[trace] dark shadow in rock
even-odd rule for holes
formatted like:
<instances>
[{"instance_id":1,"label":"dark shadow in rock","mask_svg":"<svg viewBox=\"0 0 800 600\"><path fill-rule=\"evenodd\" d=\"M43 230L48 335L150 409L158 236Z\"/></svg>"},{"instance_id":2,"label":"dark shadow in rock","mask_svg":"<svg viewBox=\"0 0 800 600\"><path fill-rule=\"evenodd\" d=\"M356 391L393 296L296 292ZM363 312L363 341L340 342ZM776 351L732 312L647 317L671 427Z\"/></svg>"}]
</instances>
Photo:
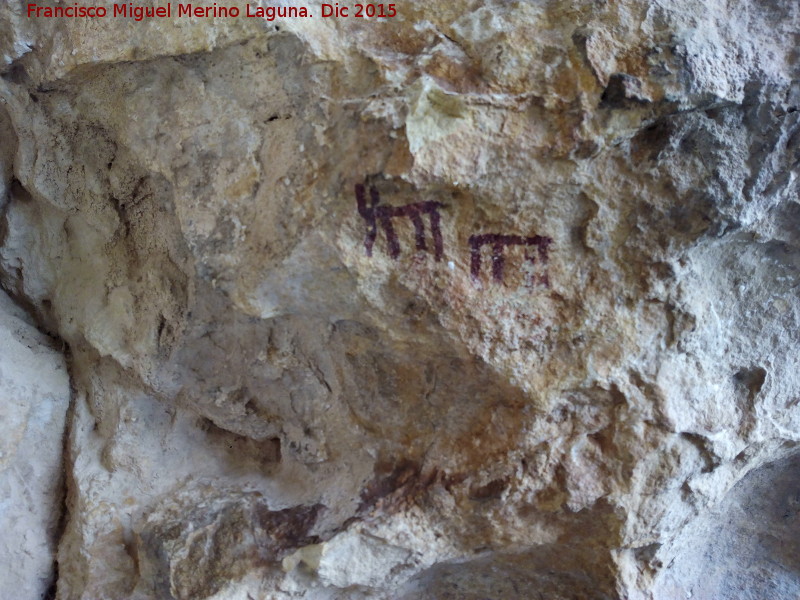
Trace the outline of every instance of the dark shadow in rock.
<instances>
[{"instance_id":1,"label":"dark shadow in rock","mask_svg":"<svg viewBox=\"0 0 800 600\"><path fill-rule=\"evenodd\" d=\"M608 84L601 97L600 108L626 108L638 104L645 104L649 101L644 93L642 89L642 82L637 78L624 73L617 73L610 76Z\"/></svg>"},{"instance_id":2,"label":"dark shadow in rock","mask_svg":"<svg viewBox=\"0 0 800 600\"><path fill-rule=\"evenodd\" d=\"M656 583L653 596L657 600L671 600L675 598L691 598L695 600L778 600L800 597L800 452L756 469L735 486L712 513L702 518L683 534L676 544L676 555Z\"/></svg>"},{"instance_id":3,"label":"dark shadow in rock","mask_svg":"<svg viewBox=\"0 0 800 600\"><path fill-rule=\"evenodd\" d=\"M567 545L549 544L521 553L497 553L470 561L442 563L433 566L410 582L399 596L400 600L610 600L617 597L613 592L613 580L609 575L601 581L577 565L597 564L605 561L601 556L592 556L589 550L577 550Z\"/></svg>"}]
</instances>

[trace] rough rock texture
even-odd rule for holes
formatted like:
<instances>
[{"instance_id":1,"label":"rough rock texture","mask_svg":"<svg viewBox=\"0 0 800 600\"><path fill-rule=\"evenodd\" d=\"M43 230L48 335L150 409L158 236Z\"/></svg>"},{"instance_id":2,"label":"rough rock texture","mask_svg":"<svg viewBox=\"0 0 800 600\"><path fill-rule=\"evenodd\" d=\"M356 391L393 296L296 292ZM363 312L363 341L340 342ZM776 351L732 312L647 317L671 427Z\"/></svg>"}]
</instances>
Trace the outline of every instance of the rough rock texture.
<instances>
[{"instance_id":1,"label":"rough rock texture","mask_svg":"<svg viewBox=\"0 0 800 600\"><path fill-rule=\"evenodd\" d=\"M0 291L0 421L3 431L0 441L0 567L0 598L19 598L42 599L54 583L55 553L59 538L63 508L63 449L66 413L69 405L70 391L66 363L51 339L36 330L27 315Z\"/></svg>"},{"instance_id":2,"label":"rough rock texture","mask_svg":"<svg viewBox=\"0 0 800 600\"><path fill-rule=\"evenodd\" d=\"M707 524L738 510L725 535L769 530L798 479L790 457L800 438L798 166L800 162L800 5L766 0L401 2L393 19L157 19L145 21L26 18L20 1L0 6L0 162L4 202L1 283L71 350L75 405L70 422L66 529L59 544L57 598L267 598L674 599L700 585L708 598L784 598L800 592L797 562L756 559L767 541L696 554ZM730 578L704 580L699 562L734 569L750 558L755 568ZM764 471L733 487L756 468L781 470L779 486Z\"/></svg>"},{"instance_id":3,"label":"rough rock texture","mask_svg":"<svg viewBox=\"0 0 800 600\"><path fill-rule=\"evenodd\" d=\"M749 474L727 494L722 502L679 537L675 562L668 566L659 579L655 596L666 598L692 598L696 600L713 600L717 598L738 598L744 600L756 600L762 598L792 598L798 595L797 566L800 562L800 490L798 484L800 477L800 458L795 455L760 468Z\"/></svg>"}]
</instances>

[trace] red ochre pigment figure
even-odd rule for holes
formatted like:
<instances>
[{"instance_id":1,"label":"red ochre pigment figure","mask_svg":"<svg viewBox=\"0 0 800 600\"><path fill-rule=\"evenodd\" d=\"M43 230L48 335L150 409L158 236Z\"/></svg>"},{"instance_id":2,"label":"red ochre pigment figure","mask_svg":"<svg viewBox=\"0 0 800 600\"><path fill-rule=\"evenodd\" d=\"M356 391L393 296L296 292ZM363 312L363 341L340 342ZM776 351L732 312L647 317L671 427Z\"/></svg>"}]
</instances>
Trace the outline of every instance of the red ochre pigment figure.
<instances>
[{"instance_id":1,"label":"red ochre pigment figure","mask_svg":"<svg viewBox=\"0 0 800 600\"><path fill-rule=\"evenodd\" d=\"M372 256L372 251L378 232L378 223L384 231L386 236L389 255L394 259L398 259L400 254L400 244L392 222L393 218L408 217L414 225L416 249L427 251L423 215L429 216L434 248L434 258L438 262L444 257L443 242L440 224L442 220L438 210L446 205L433 201L418 202L400 206L380 206L380 196L375 186L370 186L370 198L368 203L366 196L366 187L362 184L356 184L355 191L359 215L364 219L367 225L367 231L364 243L367 256Z\"/></svg>"},{"instance_id":2,"label":"red ochre pigment figure","mask_svg":"<svg viewBox=\"0 0 800 600\"><path fill-rule=\"evenodd\" d=\"M367 256L372 257L372 250L377 234L377 222L375 216L375 209L380 200L377 190L373 187L370 188L371 203L368 207L365 192L365 186L361 184L356 184L355 191L358 211L360 215L366 222L368 228L364 243Z\"/></svg>"},{"instance_id":3,"label":"red ochre pigment figure","mask_svg":"<svg viewBox=\"0 0 800 600\"><path fill-rule=\"evenodd\" d=\"M429 215L434 248L434 256L437 263L444 256L439 209L445 207L442 203L431 201L413 203L400 206L381 206L379 191L373 186L369 186L369 200L365 184L355 184L355 191L358 213L366 221L367 229L364 242L366 254L371 257L380 226L386 234L388 254L394 259L398 259L401 251L399 242L392 220L401 217L409 218L414 225L416 250L428 251L423 215ZM492 245L492 277L495 282L504 281L505 259L505 249L510 246L523 246L527 248L536 248L536 255L526 252L525 257L532 265L546 265L549 259L548 250L553 241L551 238L537 235L530 237L489 233L488 234L472 235L469 239L471 258L470 270L473 281L479 281L482 261L481 252L484 245ZM549 279L546 272L532 277L531 284L538 283L549 288Z\"/></svg>"},{"instance_id":4,"label":"red ochre pigment figure","mask_svg":"<svg viewBox=\"0 0 800 600\"><path fill-rule=\"evenodd\" d=\"M537 235L530 237L524 237L516 235L505 235L493 233L488 234L472 235L469 240L471 256L471 277L476 281L480 279L481 263L481 250L484 245L492 244L492 275L495 282L502 282L504 277L505 258L504 251L506 247L516 245L537 248L539 262L544 265L548 263L548 248L553 243L551 238ZM545 287L549 286L549 280L546 274L540 276L539 280ZM526 254L526 259L532 264L536 265L536 256Z\"/></svg>"}]
</instances>

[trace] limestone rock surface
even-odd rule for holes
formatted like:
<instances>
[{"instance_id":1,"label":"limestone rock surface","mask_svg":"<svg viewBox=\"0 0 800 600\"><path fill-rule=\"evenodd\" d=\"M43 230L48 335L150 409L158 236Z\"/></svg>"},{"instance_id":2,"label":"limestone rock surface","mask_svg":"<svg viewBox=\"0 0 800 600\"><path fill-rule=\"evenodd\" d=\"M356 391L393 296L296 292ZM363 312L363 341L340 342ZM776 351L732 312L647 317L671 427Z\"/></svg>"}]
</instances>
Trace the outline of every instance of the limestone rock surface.
<instances>
[{"instance_id":1,"label":"limestone rock surface","mask_svg":"<svg viewBox=\"0 0 800 600\"><path fill-rule=\"evenodd\" d=\"M65 421L70 399L70 391L66 363L52 339L37 331L26 314L4 294L0 293L0 419L3 429L0 443L0 598L40 599L46 597L55 580L55 552L59 540L63 508L64 473L62 452L64 443Z\"/></svg>"},{"instance_id":2,"label":"limestone rock surface","mask_svg":"<svg viewBox=\"0 0 800 600\"><path fill-rule=\"evenodd\" d=\"M213 599L504 598L674 600L705 559L734 564L722 550L696 555L692 537L732 506L753 506L777 465L791 464L800 437L799 272L800 5L767 0L398 2L393 19L320 18L320 2L308 1L313 18L35 19L17 0L0 5L0 168L3 199L0 283L70 350L74 405L69 421L65 528L58 547L57 599ZM800 572L790 559L729 580L708 598L782 597L800 590ZM757 586L777 568L780 591ZM791 468L774 494L793 493Z\"/></svg>"}]
</instances>

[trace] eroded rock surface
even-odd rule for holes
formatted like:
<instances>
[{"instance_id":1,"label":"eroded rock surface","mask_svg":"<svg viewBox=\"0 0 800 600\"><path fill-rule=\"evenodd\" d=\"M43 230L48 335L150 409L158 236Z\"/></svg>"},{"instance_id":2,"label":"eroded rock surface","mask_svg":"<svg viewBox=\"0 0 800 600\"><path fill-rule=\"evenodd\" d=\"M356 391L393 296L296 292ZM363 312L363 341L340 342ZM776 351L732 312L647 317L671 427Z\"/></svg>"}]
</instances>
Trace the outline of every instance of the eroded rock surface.
<instances>
[{"instance_id":1,"label":"eroded rock surface","mask_svg":"<svg viewBox=\"0 0 800 600\"><path fill-rule=\"evenodd\" d=\"M65 360L51 339L37 330L26 314L4 294L0 293L0 421L3 431L0 441L0 584L0 597L41 599L47 595L55 580L55 553L59 539L63 509L64 463L63 451L66 415L70 399L70 389Z\"/></svg>"},{"instance_id":2,"label":"eroded rock surface","mask_svg":"<svg viewBox=\"0 0 800 600\"><path fill-rule=\"evenodd\" d=\"M657 597L670 598L690 597L697 600L755 600L761 598L793 598L800 593L797 567L800 550L798 531L800 512L800 488L798 484L800 460L794 455L755 469L733 488L720 503L678 537L676 559L660 574L655 590Z\"/></svg>"},{"instance_id":3,"label":"eroded rock surface","mask_svg":"<svg viewBox=\"0 0 800 600\"><path fill-rule=\"evenodd\" d=\"M394 19L159 19L143 22L28 19L19 1L0 6L0 116L4 234L0 258L1 283L70 347L76 399L70 422L66 529L58 550L58 598L536 598L670 598L659 577L682 549L677 541L750 470L791 453L800 437L798 362L798 145L800 90L799 7L779 2L435 2L398 4Z\"/></svg>"}]
</instances>

